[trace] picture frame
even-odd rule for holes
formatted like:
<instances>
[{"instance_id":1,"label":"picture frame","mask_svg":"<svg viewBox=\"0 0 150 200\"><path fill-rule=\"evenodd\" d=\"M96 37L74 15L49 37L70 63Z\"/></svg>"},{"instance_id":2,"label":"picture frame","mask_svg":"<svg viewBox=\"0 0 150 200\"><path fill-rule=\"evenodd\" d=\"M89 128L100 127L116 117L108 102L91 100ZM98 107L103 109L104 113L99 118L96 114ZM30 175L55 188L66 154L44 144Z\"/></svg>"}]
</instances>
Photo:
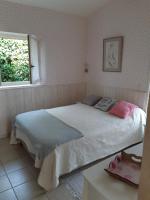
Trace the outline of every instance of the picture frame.
<instances>
[{"instance_id":1,"label":"picture frame","mask_svg":"<svg viewBox=\"0 0 150 200\"><path fill-rule=\"evenodd\" d=\"M119 36L117 37L113 37L104 39L103 42L103 71L106 72L121 72L122 70L122 66L123 50L123 46L124 38L123 36Z\"/></svg>"}]
</instances>

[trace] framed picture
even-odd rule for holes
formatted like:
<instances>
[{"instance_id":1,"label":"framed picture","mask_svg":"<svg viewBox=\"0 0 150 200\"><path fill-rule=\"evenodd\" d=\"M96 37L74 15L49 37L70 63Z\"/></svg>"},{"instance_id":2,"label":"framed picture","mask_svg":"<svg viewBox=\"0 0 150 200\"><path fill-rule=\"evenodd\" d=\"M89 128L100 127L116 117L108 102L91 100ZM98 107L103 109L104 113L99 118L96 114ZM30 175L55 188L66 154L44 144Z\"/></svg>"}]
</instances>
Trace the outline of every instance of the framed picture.
<instances>
[{"instance_id":1,"label":"framed picture","mask_svg":"<svg viewBox=\"0 0 150 200\"><path fill-rule=\"evenodd\" d=\"M121 72L122 70L122 64L123 48L123 40L124 40L123 36L119 36L121 37L116 37L104 39L103 42L103 71L106 72Z\"/></svg>"}]
</instances>

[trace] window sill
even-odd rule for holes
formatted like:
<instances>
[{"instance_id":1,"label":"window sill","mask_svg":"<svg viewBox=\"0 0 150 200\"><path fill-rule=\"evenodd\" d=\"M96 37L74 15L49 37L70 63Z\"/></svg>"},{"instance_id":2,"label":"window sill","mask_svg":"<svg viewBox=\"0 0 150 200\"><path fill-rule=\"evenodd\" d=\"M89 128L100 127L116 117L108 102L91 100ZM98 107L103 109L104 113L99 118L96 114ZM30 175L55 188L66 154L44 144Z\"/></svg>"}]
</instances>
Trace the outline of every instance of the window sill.
<instances>
[{"instance_id":1,"label":"window sill","mask_svg":"<svg viewBox=\"0 0 150 200\"><path fill-rule=\"evenodd\" d=\"M8 90L15 89L28 88L32 88L44 86L47 84L40 83L38 84L31 84L17 85L13 85L9 86L11 85L7 86L0 86L0 91L3 90Z\"/></svg>"}]
</instances>

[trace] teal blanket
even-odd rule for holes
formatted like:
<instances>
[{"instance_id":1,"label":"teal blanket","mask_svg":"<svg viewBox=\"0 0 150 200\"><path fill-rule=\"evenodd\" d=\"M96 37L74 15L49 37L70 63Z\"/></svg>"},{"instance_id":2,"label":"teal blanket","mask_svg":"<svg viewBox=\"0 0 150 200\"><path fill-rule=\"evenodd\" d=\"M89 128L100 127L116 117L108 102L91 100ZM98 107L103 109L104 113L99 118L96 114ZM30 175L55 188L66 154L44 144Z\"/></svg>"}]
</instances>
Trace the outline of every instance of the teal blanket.
<instances>
[{"instance_id":1,"label":"teal blanket","mask_svg":"<svg viewBox=\"0 0 150 200\"><path fill-rule=\"evenodd\" d=\"M46 111L44 110L36 110L38 111L33 111L20 114L16 116L16 120L15 125L17 127L24 132L32 144L37 153L40 158L43 158L55 148L59 145L63 144L72 140L78 139L82 137L82 134L77 130L69 126L62 121L53 116Z\"/></svg>"}]
</instances>

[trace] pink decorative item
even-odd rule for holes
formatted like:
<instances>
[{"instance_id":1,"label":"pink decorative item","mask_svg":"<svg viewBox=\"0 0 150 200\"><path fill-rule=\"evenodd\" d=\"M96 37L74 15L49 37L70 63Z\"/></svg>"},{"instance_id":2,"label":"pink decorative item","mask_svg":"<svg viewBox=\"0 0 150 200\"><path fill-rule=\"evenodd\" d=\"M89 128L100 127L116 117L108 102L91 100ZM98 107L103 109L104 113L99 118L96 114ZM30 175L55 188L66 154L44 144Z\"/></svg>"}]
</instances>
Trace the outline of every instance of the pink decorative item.
<instances>
[{"instance_id":1,"label":"pink decorative item","mask_svg":"<svg viewBox=\"0 0 150 200\"><path fill-rule=\"evenodd\" d=\"M121 118L125 118L129 116L133 113L134 109L138 107L137 106L131 103L124 101L120 101L116 103L109 112L109 114L111 114L117 116Z\"/></svg>"},{"instance_id":2,"label":"pink decorative item","mask_svg":"<svg viewBox=\"0 0 150 200\"><path fill-rule=\"evenodd\" d=\"M113 161L111 161L108 168L104 170L106 171L112 176L120 180L137 187L139 184L140 173L141 167L141 162L142 158L133 154L127 154L124 152L122 152L121 155L117 156L116 157Z\"/></svg>"}]
</instances>

